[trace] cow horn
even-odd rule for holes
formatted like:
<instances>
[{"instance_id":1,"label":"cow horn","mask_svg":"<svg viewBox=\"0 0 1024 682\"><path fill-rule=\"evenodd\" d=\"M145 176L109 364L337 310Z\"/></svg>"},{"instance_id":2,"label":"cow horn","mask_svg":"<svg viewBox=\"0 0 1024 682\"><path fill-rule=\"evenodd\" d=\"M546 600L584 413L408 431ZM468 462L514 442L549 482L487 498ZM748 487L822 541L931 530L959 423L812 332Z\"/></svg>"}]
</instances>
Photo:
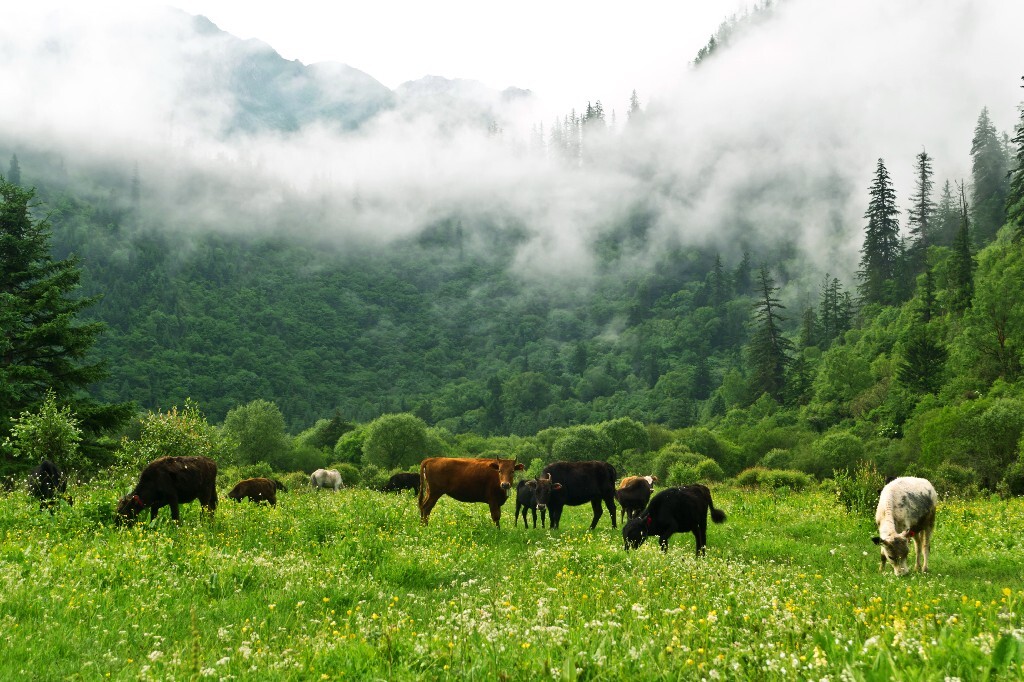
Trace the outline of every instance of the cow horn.
<instances>
[{"instance_id":1,"label":"cow horn","mask_svg":"<svg viewBox=\"0 0 1024 682\"><path fill-rule=\"evenodd\" d=\"M551 475L550 472L544 475L546 476L542 477L546 480L550 480L551 479Z\"/></svg>"}]
</instances>

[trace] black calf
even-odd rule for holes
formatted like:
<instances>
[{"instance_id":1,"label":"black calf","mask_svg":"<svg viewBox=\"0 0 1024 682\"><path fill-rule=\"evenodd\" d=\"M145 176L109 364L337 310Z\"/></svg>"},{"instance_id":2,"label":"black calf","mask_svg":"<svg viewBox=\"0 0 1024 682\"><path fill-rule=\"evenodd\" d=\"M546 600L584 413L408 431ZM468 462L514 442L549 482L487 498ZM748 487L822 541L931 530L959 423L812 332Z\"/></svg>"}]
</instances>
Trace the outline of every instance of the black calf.
<instances>
[{"instance_id":1,"label":"black calf","mask_svg":"<svg viewBox=\"0 0 1024 682\"><path fill-rule=\"evenodd\" d=\"M697 484L665 489L653 496L648 505L638 516L627 522L623 529L625 549L637 548L650 536L657 535L663 552L667 552L670 535L680 532L693 532L696 544L696 553L698 557L705 553L708 510L714 523L723 523L726 519L726 513L714 507L710 491L706 486Z\"/></svg>"}]
</instances>

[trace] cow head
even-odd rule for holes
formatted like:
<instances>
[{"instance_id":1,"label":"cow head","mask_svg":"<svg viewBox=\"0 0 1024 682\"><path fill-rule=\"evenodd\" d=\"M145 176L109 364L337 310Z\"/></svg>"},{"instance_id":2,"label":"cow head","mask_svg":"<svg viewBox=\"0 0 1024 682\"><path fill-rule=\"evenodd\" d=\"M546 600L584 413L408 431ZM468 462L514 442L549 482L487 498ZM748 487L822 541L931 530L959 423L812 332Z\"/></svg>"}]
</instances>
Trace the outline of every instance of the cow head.
<instances>
[{"instance_id":1,"label":"cow head","mask_svg":"<svg viewBox=\"0 0 1024 682\"><path fill-rule=\"evenodd\" d=\"M881 566L883 569L887 560L892 564L896 575L905 575L909 570L907 563L909 552L909 542L910 532L906 531L902 533L896 534L886 539L877 536L872 538L873 542L881 548Z\"/></svg>"},{"instance_id":2,"label":"cow head","mask_svg":"<svg viewBox=\"0 0 1024 682\"><path fill-rule=\"evenodd\" d=\"M145 505L141 499L137 494L129 494L120 499L117 506L115 521L117 525L130 524L135 521L140 511L144 509Z\"/></svg>"},{"instance_id":3,"label":"cow head","mask_svg":"<svg viewBox=\"0 0 1024 682\"><path fill-rule=\"evenodd\" d=\"M638 549L650 534L650 527L654 519L648 514L635 517L627 522L623 527L622 531L625 549Z\"/></svg>"},{"instance_id":4,"label":"cow head","mask_svg":"<svg viewBox=\"0 0 1024 682\"><path fill-rule=\"evenodd\" d=\"M515 471L525 469L525 466L514 459L505 459L495 458L495 460L489 464L490 468L494 469L498 472L499 482L501 489L507 492L512 486L512 482Z\"/></svg>"},{"instance_id":5,"label":"cow head","mask_svg":"<svg viewBox=\"0 0 1024 682\"><path fill-rule=\"evenodd\" d=\"M538 510L542 511L546 509L550 500L552 491L558 490L562 490L562 485L556 482L552 482L550 472L544 476L526 482L527 485L535 490L536 499Z\"/></svg>"}]
</instances>

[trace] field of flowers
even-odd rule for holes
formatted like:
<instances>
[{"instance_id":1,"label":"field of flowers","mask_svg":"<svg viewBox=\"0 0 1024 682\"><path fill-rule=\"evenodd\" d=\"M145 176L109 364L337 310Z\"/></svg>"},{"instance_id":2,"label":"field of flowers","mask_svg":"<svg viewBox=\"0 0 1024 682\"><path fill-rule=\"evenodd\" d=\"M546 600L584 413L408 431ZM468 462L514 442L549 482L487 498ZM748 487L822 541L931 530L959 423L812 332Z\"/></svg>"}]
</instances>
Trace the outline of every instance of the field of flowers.
<instances>
[{"instance_id":1,"label":"field of flowers","mask_svg":"<svg viewBox=\"0 0 1024 682\"><path fill-rule=\"evenodd\" d=\"M685 679L941 680L1024 679L1024 499L946 500L939 507L929 575L880 573L872 519L852 515L824 493L779 494L721 486L713 489L715 503L730 515L726 524L710 527L708 555L695 560L692 535L676 535L666 557L653 541L627 555L606 514L595 532L589 532L590 507L567 508L560 531L512 527L513 500L505 505L502 529L493 528L485 505L465 505L443 497L426 528L420 525L414 497L356 490L281 493L277 509L223 500L212 523L201 518L195 504L185 506L180 527L171 523L166 508L157 522L120 530L110 524L115 499L132 481L118 480L75 490L76 504L50 517L21 492L0 497L0 679L258 679L265 680L410 679L552 680Z\"/></svg>"}]
</instances>

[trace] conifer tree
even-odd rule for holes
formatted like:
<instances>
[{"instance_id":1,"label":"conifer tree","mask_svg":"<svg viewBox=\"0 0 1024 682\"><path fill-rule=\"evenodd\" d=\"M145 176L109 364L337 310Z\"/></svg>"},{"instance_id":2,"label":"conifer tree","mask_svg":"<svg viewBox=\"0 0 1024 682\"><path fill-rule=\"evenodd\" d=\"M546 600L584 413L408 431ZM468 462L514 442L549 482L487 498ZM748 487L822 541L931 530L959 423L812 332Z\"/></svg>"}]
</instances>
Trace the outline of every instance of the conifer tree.
<instances>
[{"instance_id":1,"label":"conifer tree","mask_svg":"<svg viewBox=\"0 0 1024 682\"><path fill-rule=\"evenodd\" d=\"M934 243L936 226L936 206L931 197L933 184L932 175L932 158L923 150L916 156L915 177L915 192L911 198L911 206L908 210L908 220L909 242L907 248L907 275L911 279L925 270L927 248Z\"/></svg>"},{"instance_id":2,"label":"conifer tree","mask_svg":"<svg viewBox=\"0 0 1024 682\"><path fill-rule=\"evenodd\" d=\"M627 122L638 122L643 114L641 107L639 98L636 90L634 89L630 97L629 103L629 107L627 111Z\"/></svg>"},{"instance_id":3,"label":"conifer tree","mask_svg":"<svg viewBox=\"0 0 1024 682\"><path fill-rule=\"evenodd\" d=\"M1009 189L1007 180L1008 160L1005 147L999 139L996 130L989 117L988 108L983 108L978 120L972 141L971 153L972 161L972 193L971 197L974 238L979 246L990 242L1006 220L1006 206Z\"/></svg>"},{"instance_id":4,"label":"conifer tree","mask_svg":"<svg viewBox=\"0 0 1024 682\"><path fill-rule=\"evenodd\" d=\"M1016 241L1024 237L1024 105L1020 106L1021 118L1016 128L1016 133L1012 140L1014 147L1013 151L1014 167L1011 172L1007 201L1007 220L1014 228L1014 237Z\"/></svg>"},{"instance_id":5,"label":"conifer tree","mask_svg":"<svg viewBox=\"0 0 1024 682\"><path fill-rule=\"evenodd\" d=\"M874 180L871 185L869 206L865 216L869 221L866 227L859 272L861 297L866 303L894 304L900 300L898 284L901 250L895 193L883 159L879 159Z\"/></svg>"},{"instance_id":6,"label":"conifer tree","mask_svg":"<svg viewBox=\"0 0 1024 682\"><path fill-rule=\"evenodd\" d=\"M733 280L735 293L739 295L745 295L751 293L752 281L751 275L752 269L750 254L749 249L744 249L743 256L733 275Z\"/></svg>"},{"instance_id":7,"label":"conifer tree","mask_svg":"<svg viewBox=\"0 0 1024 682\"><path fill-rule=\"evenodd\" d=\"M13 154L10 160L8 174L6 179L13 185L21 185L21 171L19 162L16 154Z\"/></svg>"},{"instance_id":8,"label":"conifer tree","mask_svg":"<svg viewBox=\"0 0 1024 682\"><path fill-rule=\"evenodd\" d=\"M766 266L762 265L758 274L759 300L755 305L757 326L749 343L748 348L751 365L751 386L754 395L768 394L781 403L785 399L786 375L793 343L783 335L780 325L785 319L779 312L785 308L775 296L778 290Z\"/></svg>"},{"instance_id":9,"label":"conifer tree","mask_svg":"<svg viewBox=\"0 0 1024 682\"><path fill-rule=\"evenodd\" d=\"M118 424L132 413L128 405L102 406L83 395L82 390L107 375L102 363L89 361L85 358L106 325L96 322L80 322L76 319L83 310L97 302L98 297L71 298L79 286L81 274L75 256L55 261L50 254L50 227L48 221L33 217L34 193L0 178L0 441L10 430L12 420L22 412L34 409L44 401L49 390L62 404L70 406L80 423L87 441L102 430Z\"/></svg>"},{"instance_id":10,"label":"conifer tree","mask_svg":"<svg viewBox=\"0 0 1024 682\"><path fill-rule=\"evenodd\" d=\"M969 211L964 188L961 183L960 187L961 225L953 245L953 252L951 266L951 277L949 297L949 308L954 312L963 313L970 307L973 296L973 278L975 267L975 262L969 217Z\"/></svg>"},{"instance_id":11,"label":"conifer tree","mask_svg":"<svg viewBox=\"0 0 1024 682\"><path fill-rule=\"evenodd\" d=\"M959 202L954 196L951 182L947 179L943 186L936 212L936 218L937 222L935 244L943 246L951 246L955 240L960 224Z\"/></svg>"}]
</instances>

